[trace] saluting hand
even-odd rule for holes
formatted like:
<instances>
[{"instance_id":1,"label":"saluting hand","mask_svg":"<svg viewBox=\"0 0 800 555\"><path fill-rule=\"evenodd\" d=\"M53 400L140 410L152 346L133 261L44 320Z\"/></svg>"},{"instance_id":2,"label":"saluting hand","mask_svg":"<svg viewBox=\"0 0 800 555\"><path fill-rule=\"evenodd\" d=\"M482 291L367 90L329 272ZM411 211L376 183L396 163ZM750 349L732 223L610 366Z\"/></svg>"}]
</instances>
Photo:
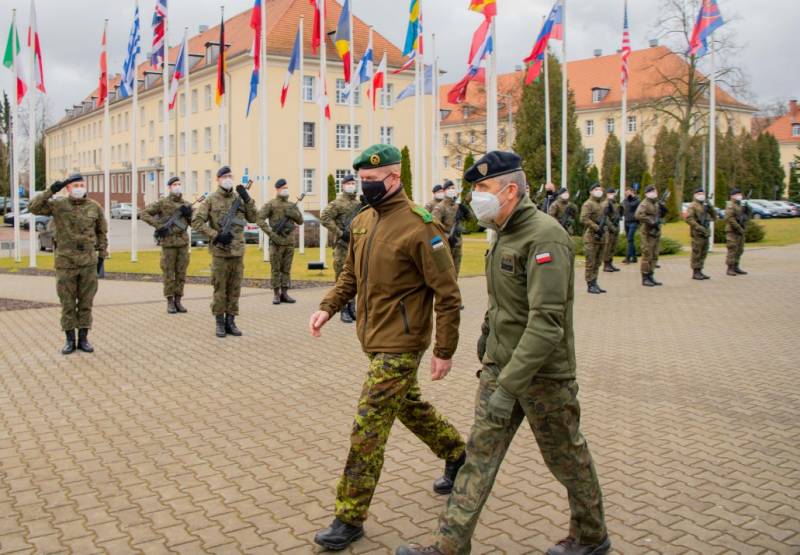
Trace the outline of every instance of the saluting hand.
<instances>
[{"instance_id":1,"label":"saluting hand","mask_svg":"<svg viewBox=\"0 0 800 555\"><path fill-rule=\"evenodd\" d=\"M431 378L434 382L440 380L447 376L452 367L452 359L442 359L432 355L431 364Z\"/></svg>"},{"instance_id":2,"label":"saluting hand","mask_svg":"<svg viewBox=\"0 0 800 555\"><path fill-rule=\"evenodd\" d=\"M321 337L321 329L327 322L330 318L328 312L320 310L312 314L310 318L309 325L310 332L313 337Z\"/></svg>"}]
</instances>

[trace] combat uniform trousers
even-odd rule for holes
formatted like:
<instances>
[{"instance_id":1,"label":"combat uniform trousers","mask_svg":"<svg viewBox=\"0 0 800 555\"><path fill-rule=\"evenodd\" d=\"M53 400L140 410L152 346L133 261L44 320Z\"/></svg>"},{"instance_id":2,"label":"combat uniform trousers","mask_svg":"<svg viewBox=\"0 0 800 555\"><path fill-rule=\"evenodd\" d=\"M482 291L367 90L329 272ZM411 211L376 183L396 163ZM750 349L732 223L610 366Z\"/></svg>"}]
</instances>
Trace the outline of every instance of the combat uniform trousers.
<instances>
[{"instance_id":1,"label":"combat uniform trousers","mask_svg":"<svg viewBox=\"0 0 800 555\"><path fill-rule=\"evenodd\" d=\"M642 227L641 240L641 274L649 274L654 273L657 263L659 250L660 234L654 237L647 232L646 233Z\"/></svg>"},{"instance_id":2,"label":"combat uniform trousers","mask_svg":"<svg viewBox=\"0 0 800 555\"><path fill-rule=\"evenodd\" d=\"M61 305L61 323L62 331L68 331L78 329L90 329L92 325L92 312L93 300L98 289L97 268L95 264L73 268L66 268L56 269L56 286Z\"/></svg>"},{"instance_id":3,"label":"combat uniform trousers","mask_svg":"<svg viewBox=\"0 0 800 555\"><path fill-rule=\"evenodd\" d=\"M335 281L338 281L338 278L344 266L346 259L348 251L348 245L341 242L342 241L336 241L333 252L333 264L335 275Z\"/></svg>"},{"instance_id":4,"label":"combat uniform trousers","mask_svg":"<svg viewBox=\"0 0 800 555\"><path fill-rule=\"evenodd\" d=\"M456 246L451 248L451 253L455 267L457 277L460 273L460 269L462 260L462 244L457 244Z\"/></svg>"},{"instance_id":5,"label":"combat uniform trousers","mask_svg":"<svg viewBox=\"0 0 800 555\"><path fill-rule=\"evenodd\" d=\"M619 228L617 227L616 229L609 227L606 236L606 240L604 245L603 262L606 264L611 264L615 253L619 234Z\"/></svg>"},{"instance_id":6,"label":"combat uniform trousers","mask_svg":"<svg viewBox=\"0 0 800 555\"><path fill-rule=\"evenodd\" d=\"M586 442L579 429L580 407L577 398L578 386L576 380L555 380L534 378L523 398L519 398L508 423L500 423L487 417L487 404L497 385L499 370L495 367L483 366L475 403L475 418L467 445L466 462L457 475L453 490L440 517L436 545L446 555L470 554L471 540L482 509L490 493L498 471L517 430L524 419L528 421L547 467L553 475L567 490L571 516L569 535L583 544L598 544L607 535L601 490L594 465Z\"/></svg>"},{"instance_id":7,"label":"combat uniform trousers","mask_svg":"<svg viewBox=\"0 0 800 555\"><path fill-rule=\"evenodd\" d=\"M294 253L293 245L284 246L275 244L271 242L270 247L271 283L273 289L285 288L289 288L291 277L291 270Z\"/></svg>"},{"instance_id":8,"label":"combat uniform trousers","mask_svg":"<svg viewBox=\"0 0 800 555\"><path fill-rule=\"evenodd\" d=\"M243 276L243 257L228 257L212 256L211 270L212 274L212 283L214 292L211 306L212 314L217 316L226 314L236 316L239 312L239 301Z\"/></svg>"},{"instance_id":9,"label":"combat uniform trousers","mask_svg":"<svg viewBox=\"0 0 800 555\"><path fill-rule=\"evenodd\" d=\"M463 454L465 447L464 441L456 428L441 416L431 404L423 400L417 378L417 371L423 352L397 354L393 353L370 353L368 374L364 383L351 434L351 445L343 475L338 483L334 514L343 522L358 526L366 520L369 506L379 479L384 459L384 450L393 424L396 418L429 447L439 459L456 460Z\"/></svg>"},{"instance_id":10,"label":"combat uniform trousers","mask_svg":"<svg viewBox=\"0 0 800 555\"><path fill-rule=\"evenodd\" d=\"M708 253L710 242L708 237L694 230L691 233L691 268L695 271L702 271Z\"/></svg>"},{"instance_id":11,"label":"combat uniform trousers","mask_svg":"<svg viewBox=\"0 0 800 555\"><path fill-rule=\"evenodd\" d=\"M744 250L745 239L744 235L741 235L734 232L728 232L726 235L726 242L727 252L726 263L728 267L739 267L740 259Z\"/></svg>"},{"instance_id":12,"label":"combat uniform trousers","mask_svg":"<svg viewBox=\"0 0 800 555\"><path fill-rule=\"evenodd\" d=\"M180 247L162 247L160 263L163 276L163 289L165 297L175 296L182 297L184 293L184 287L186 279L186 274L189 263L189 250L188 246L182 246Z\"/></svg>"},{"instance_id":13,"label":"combat uniform trousers","mask_svg":"<svg viewBox=\"0 0 800 555\"><path fill-rule=\"evenodd\" d=\"M603 257L605 245L603 241L598 242L593 240L584 242L585 258L585 278L587 283L591 283L597 279L600 264Z\"/></svg>"}]
</instances>

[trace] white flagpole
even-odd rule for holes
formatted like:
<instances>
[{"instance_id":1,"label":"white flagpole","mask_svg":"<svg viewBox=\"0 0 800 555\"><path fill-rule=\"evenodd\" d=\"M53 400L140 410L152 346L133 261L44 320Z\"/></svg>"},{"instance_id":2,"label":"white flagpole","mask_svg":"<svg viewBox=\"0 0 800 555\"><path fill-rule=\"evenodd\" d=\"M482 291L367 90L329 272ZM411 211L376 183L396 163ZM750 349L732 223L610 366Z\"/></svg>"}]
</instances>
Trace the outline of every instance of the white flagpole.
<instances>
[{"instance_id":1,"label":"white flagpole","mask_svg":"<svg viewBox=\"0 0 800 555\"><path fill-rule=\"evenodd\" d=\"M432 157L431 182L435 184L440 183L439 154L439 115L439 97L438 74L438 61L436 49L436 36L434 32L431 42L432 62L432 91L433 95L432 106L432 126L431 141Z\"/></svg>"},{"instance_id":2,"label":"white flagpole","mask_svg":"<svg viewBox=\"0 0 800 555\"><path fill-rule=\"evenodd\" d=\"M17 95L14 94L12 105L12 132L13 140L11 156L12 162L12 181L10 188L12 196L14 220L13 230L14 244L14 256L15 262L21 262L21 243L19 193L19 172L17 154L19 147L19 113ZM12 9L12 26L13 32L11 49L13 78L13 89L15 93L18 85L18 77L16 59L17 54L16 50L18 37L18 30L16 24L16 9Z\"/></svg>"},{"instance_id":3,"label":"white flagpole","mask_svg":"<svg viewBox=\"0 0 800 555\"><path fill-rule=\"evenodd\" d=\"M137 216L138 212L138 190L139 188L137 166L137 126L138 98L138 73L134 56L132 61L134 74L132 108L131 145L132 149L131 168L131 262L138 262Z\"/></svg>"},{"instance_id":4,"label":"white flagpole","mask_svg":"<svg viewBox=\"0 0 800 555\"><path fill-rule=\"evenodd\" d=\"M356 138L355 127L355 117L354 102L356 85L355 81L353 60L355 56L355 50L353 22L353 9L354 0L350 0L349 22L350 60L349 64L351 82L349 84L351 91L348 96L349 104L350 140L351 159L355 159L355 142ZM360 85L357 86L360 94Z\"/></svg>"},{"instance_id":5,"label":"white flagpole","mask_svg":"<svg viewBox=\"0 0 800 555\"><path fill-rule=\"evenodd\" d=\"M327 121L325 115L325 107L329 100L320 98L319 106L320 128L320 173L318 181L319 185L319 208L321 213L328 204L327 175L328 171L327 148ZM326 95L326 90L327 57L326 52L326 4L324 0L319 3L320 17L320 78L319 95ZM325 266L327 251L327 229L320 225L319 234L320 262Z\"/></svg>"},{"instance_id":6,"label":"white flagpole","mask_svg":"<svg viewBox=\"0 0 800 555\"><path fill-rule=\"evenodd\" d=\"M622 90L622 116L620 136L621 140L620 175L620 192L620 202L624 201L624 190L626 186L626 171L627 127L627 81Z\"/></svg>"},{"instance_id":7,"label":"white flagpole","mask_svg":"<svg viewBox=\"0 0 800 555\"><path fill-rule=\"evenodd\" d=\"M190 169L190 113L191 109L190 94L190 62L191 58L188 46L188 27L185 27L183 45L185 65L184 86L184 117L183 124L184 146L184 157L183 161L185 181L183 184L186 194L185 198L192 202L196 184L191 182ZM187 229L190 240L188 249L191 253L191 221ZM177 61L176 63L176 72L177 70Z\"/></svg>"},{"instance_id":8,"label":"white flagpole","mask_svg":"<svg viewBox=\"0 0 800 555\"><path fill-rule=\"evenodd\" d=\"M382 108L383 116L383 126L384 130L387 130L388 120L388 108L389 104L392 100L388 93L388 82L389 74L388 65L382 63L386 58L386 52L384 52L381 63L384 68L384 74L383 78L384 82L381 92L384 100Z\"/></svg>"},{"instance_id":9,"label":"white flagpole","mask_svg":"<svg viewBox=\"0 0 800 555\"><path fill-rule=\"evenodd\" d=\"M110 198L110 145L109 134L110 130L109 125L109 105L110 101L109 94L108 65L108 37L107 33L108 19L105 19L104 30L105 45L104 43L106 69L105 76L106 98L104 99L103 114L103 156L104 178L104 213L107 224L110 226L110 207L111 203ZM111 247L109 243L107 250L109 258L111 257Z\"/></svg>"},{"instance_id":10,"label":"white flagpole","mask_svg":"<svg viewBox=\"0 0 800 555\"><path fill-rule=\"evenodd\" d=\"M260 197L262 206L266 201L268 182L268 123L267 80L267 62L266 58L267 42L266 34L267 24L267 2L261 2L261 34L258 47L260 59L258 94L259 94L259 122L260 154L259 158L261 179L260 188ZM269 261L269 238L261 231L262 251L262 261Z\"/></svg>"},{"instance_id":11,"label":"white flagpole","mask_svg":"<svg viewBox=\"0 0 800 555\"><path fill-rule=\"evenodd\" d=\"M168 30L169 16L167 12L164 17L164 52L162 60L163 104L163 121L162 130L164 138L162 153L163 161L162 160L163 174L161 189L161 194L166 195L166 184L169 178L170 165L169 160L170 153L169 136L169 52Z\"/></svg>"},{"instance_id":12,"label":"white flagpole","mask_svg":"<svg viewBox=\"0 0 800 555\"><path fill-rule=\"evenodd\" d=\"M562 0L562 29L563 27L562 47L562 121L561 186L563 188L568 188L568 168L567 162L568 124L568 89L567 66L567 0Z\"/></svg>"},{"instance_id":13,"label":"white flagpole","mask_svg":"<svg viewBox=\"0 0 800 555\"><path fill-rule=\"evenodd\" d=\"M546 153L546 183L552 183L552 163L551 140L551 126L549 76L549 47L545 49L544 70L544 88L545 110L545 131ZM543 17L543 24L544 26L545 17Z\"/></svg>"},{"instance_id":14,"label":"white flagpole","mask_svg":"<svg viewBox=\"0 0 800 555\"><path fill-rule=\"evenodd\" d=\"M710 47L711 51L710 104L709 142L708 199L715 199L716 165L716 84L715 45L712 38ZM713 219L710 221L709 250L713 249L714 243L714 227L715 223Z\"/></svg>"},{"instance_id":15,"label":"white flagpole","mask_svg":"<svg viewBox=\"0 0 800 555\"><path fill-rule=\"evenodd\" d=\"M426 88L425 67L424 59L422 63L421 80L421 86L418 91L422 109L420 114L421 126L421 148L422 154L421 163L422 167L421 194L421 205L427 204L430 187L428 180L428 163L429 155L427 145L427 120L425 106L426 101L425 92Z\"/></svg>"},{"instance_id":16,"label":"white flagpole","mask_svg":"<svg viewBox=\"0 0 800 555\"><path fill-rule=\"evenodd\" d=\"M304 103L303 94L304 58L304 19L301 15L299 23L299 51L298 84L298 181L300 188L300 194L302 195L304 188L304 139L303 135L304 125ZM301 255L305 253L305 223L299 227L299 250ZM304 211L304 206L301 200L299 207L302 215Z\"/></svg>"},{"instance_id":17,"label":"white flagpole","mask_svg":"<svg viewBox=\"0 0 800 555\"><path fill-rule=\"evenodd\" d=\"M423 185L421 182L421 150L420 146L421 140L420 136L421 132L421 124L420 122L421 110L420 63L421 55L417 50L415 53L415 111L414 115L415 127L414 164L414 171L412 193L414 202L419 203L421 198L421 192Z\"/></svg>"},{"instance_id":18,"label":"white flagpole","mask_svg":"<svg viewBox=\"0 0 800 555\"><path fill-rule=\"evenodd\" d=\"M487 108L487 136L486 145L487 151L497 150L498 146L498 120L496 54L497 50L496 37L496 18L492 17L490 30L492 43L492 51L490 55L487 74L487 92L486 96Z\"/></svg>"},{"instance_id":19,"label":"white flagpole","mask_svg":"<svg viewBox=\"0 0 800 555\"><path fill-rule=\"evenodd\" d=\"M374 112L367 101L366 106L368 114L368 139L367 143L371 145L376 143L374 133ZM367 91L371 90L372 84L372 80L374 79L375 69L375 63L374 47L372 55L373 59L373 64L371 80L367 86ZM368 47L372 46L373 34L373 28L371 25L369 28ZM361 87L360 82L359 84L359 90Z\"/></svg>"},{"instance_id":20,"label":"white flagpole","mask_svg":"<svg viewBox=\"0 0 800 555\"><path fill-rule=\"evenodd\" d=\"M28 92L29 120L29 128L28 132L29 146L29 200L33 199L35 193L36 175L35 169L36 145L36 120L35 116L36 108L36 90L35 65L34 61L35 57L35 37L30 36L29 39L29 71L30 79ZM35 215L29 213L29 267L34 268L37 266L37 256L36 225ZM31 0L31 10L29 26L29 34L34 31L33 26L35 19L35 12L34 1Z\"/></svg>"}]
</instances>

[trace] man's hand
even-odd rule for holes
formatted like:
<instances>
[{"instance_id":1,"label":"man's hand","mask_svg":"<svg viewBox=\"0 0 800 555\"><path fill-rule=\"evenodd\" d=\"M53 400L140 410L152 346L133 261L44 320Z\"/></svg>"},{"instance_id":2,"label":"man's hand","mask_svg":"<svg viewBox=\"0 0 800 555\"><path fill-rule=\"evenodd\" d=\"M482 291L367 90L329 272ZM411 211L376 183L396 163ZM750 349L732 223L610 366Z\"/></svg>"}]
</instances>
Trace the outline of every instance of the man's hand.
<instances>
[{"instance_id":1,"label":"man's hand","mask_svg":"<svg viewBox=\"0 0 800 555\"><path fill-rule=\"evenodd\" d=\"M236 188L237 193L238 193L241 198L245 203L249 201L250 200L250 196L247 190L244 186L240 184Z\"/></svg>"},{"instance_id":2,"label":"man's hand","mask_svg":"<svg viewBox=\"0 0 800 555\"><path fill-rule=\"evenodd\" d=\"M230 232L220 232L215 239L215 243L223 246L223 247L227 246L231 244L233 240L233 234Z\"/></svg>"},{"instance_id":3,"label":"man's hand","mask_svg":"<svg viewBox=\"0 0 800 555\"><path fill-rule=\"evenodd\" d=\"M312 314L309 321L309 327L312 337L321 337L321 329L327 322L330 318L330 314L328 312L320 310Z\"/></svg>"},{"instance_id":4,"label":"man's hand","mask_svg":"<svg viewBox=\"0 0 800 555\"><path fill-rule=\"evenodd\" d=\"M61 190L66 186L62 181L57 181L50 185L50 191L54 194L58 193Z\"/></svg>"},{"instance_id":5,"label":"man's hand","mask_svg":"<svg viewBox=\"0 0 800 555\"><path fill-rule=\"evenodd\" d=\"M179 209L182 216L188 219L191 219L192 213L192 209L190 205L184 204Z\"/></svg>"},{"instance_id":6,"label":"man's hand","mask_svg":"<svg viewBox=\"0 0 800 555\"><path fill-rule=\"evenodd\" d=\"M452 359L442 359L432 355L431 366L431 379L434 381L440 380L447 376L452 367Z\"/></svg>"},{"instance_id":7,"label":"man's hand","mask_svg":"<svg viewBox=\"0 0 800 555\"><path fill-rule=\"evenodd\" d=\"M169 228L165 226L164 226L157 228L155 232L156 237L161 238L163 238L167 236L169 232Z\"/></svg>"},{"instance_id":8,"label":"man's hand","mask_svg":"<svg viewBox=\"0 0 800 555\"><path fill-rule=\"evenodd\" d=\"M487 417L492 421L499 424L506 425L510 420L516 403L516 399L504 390L502 386L498 386L489 399L487 406Z\"/></svg>"}]
</instances>

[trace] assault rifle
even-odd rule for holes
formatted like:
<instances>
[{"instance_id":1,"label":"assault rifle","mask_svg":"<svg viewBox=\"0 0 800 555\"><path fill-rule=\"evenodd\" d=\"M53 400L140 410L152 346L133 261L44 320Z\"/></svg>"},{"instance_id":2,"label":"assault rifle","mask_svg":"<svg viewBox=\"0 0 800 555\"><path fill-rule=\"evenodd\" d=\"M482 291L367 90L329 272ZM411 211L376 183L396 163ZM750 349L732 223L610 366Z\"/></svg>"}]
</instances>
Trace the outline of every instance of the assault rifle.
<instances>
[{"instance_id":1,"label":"assault rifle","mask_svg":"<svg viewBox=\"0 0 800 555\"><path fill-rule=\"evenodd\" d=\"M230 234L234 224L244 226L246 225L246 221L236 217L236 215L241 205L241 196L237 195L227 212L220 222L220 230L217 236L212 242L214 244L218 244L218 236L225 234ZM223 250L230 248L230 243L226 245L222 245Z\"/></svg>"},{"instance_id":2,"label":"assault rifle","mask_svg":"<svg viewBox=\"0 0 800 555\"><path fill-rule=\"evenodd\" d=\"M744 202L742 208L741 219L737 218L737 221L744 230L748 221L752 215L752 209L747 202ZM750 189L747 194L745 201L749 201L752 195L752 189Z\"/></svg>"},{"instance_id":3,"label":"assault rifle","mask_svg":"<svg viewBox=\"0 0 800 555\"><path fill-rule=\"evenodd\" d=\"M158 246L164 238L158 235L158 230L162 228L167 228L167 234L173 225L183 232L187 229L188 225L182 221L183 217L182 212L182 207L177 210L174 213L158 226L154 232L154 240ZM204 201L208 193L204 193L194 200L191 204L192 207L199 202Z\"/></svg>"},{"instance_id":4,"label":"assault rifle","mask_svg":"<svg viewBox=\"0 0 800 555\"><path fill-rule=\"evenodd\" d=\"M294 229L294 223L288 216L284 216L273 228L273 232L280 236L284 237L289 235ZM299 196L297 200L292 206L296 207L298 203L302 201L306 195L305 191Z\"/></svg>"},{"instance_id":5,"label":"assault rifle","mask_svg":"<svg viewBox=\"0 0 800 555\"><path fill-rule=\"evenodd\" d=\"M611 204L607 204L606 208L604 209L600 219L598 222L598 229L594 232L595 240L602 240L605 234L608 223L609 213L611 208Z\"/></svg>"},{"instance_id":6,"label":"assault rifle","mask_svg":"<svg viewBox=\"0 0 800 555\"><path fill-rule=\"evenodd\" d=\"M578 193L575 199L575 203L568 201L568 205L559 221L560 225L571 235L575 220L578 216L577 211L577 206L583 192L578 192Z\"/></svg>"},{"instance_id":7,"label":"assault rifle","mask_svg":"<svg viewBox=\"0 0 800 555\"><path fill-rule=\"evenodd\" d=\"M460 203L457 210L454 223L447 236L449 245L452 248L456 246L457 242L463 231L460 226L462 220L471 216L471 212L467 206L463 203Z\"/></svg>"}]
</instances>

